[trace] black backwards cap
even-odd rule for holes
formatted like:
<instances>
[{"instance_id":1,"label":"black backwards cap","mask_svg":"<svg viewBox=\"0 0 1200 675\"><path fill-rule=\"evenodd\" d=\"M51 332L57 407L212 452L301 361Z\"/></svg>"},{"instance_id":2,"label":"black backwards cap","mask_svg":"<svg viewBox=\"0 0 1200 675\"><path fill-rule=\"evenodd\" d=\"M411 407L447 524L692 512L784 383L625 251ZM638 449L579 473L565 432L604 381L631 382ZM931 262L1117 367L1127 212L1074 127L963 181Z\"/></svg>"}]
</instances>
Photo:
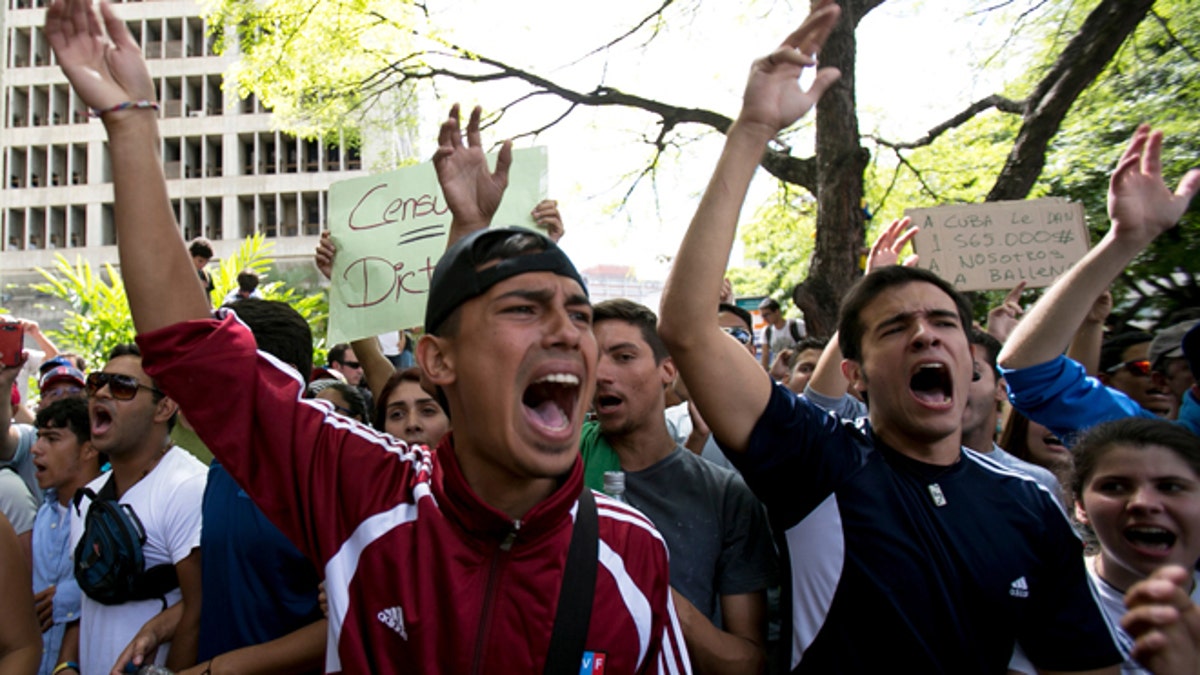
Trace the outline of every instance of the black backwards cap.
<instances>
[{"instance_id":1,"label":"black backwards cap","mask_svg":"<svg viewBox=\"0 0 1200 675\"><path fill-rule=\"evenodd\" d=\"M464 302L483 294L495 284L514 276L530 272L546 271L575 280L587 295L586 285L568 256L551 240L538 232L518 227L506 227L476 231L458 241L447 250L437 264L430 283L424 328L427 333L435 334L443 322ZM492 245L515 235L525 235L536 238L544 250L522 253L497 261ZM482 269L478 268L489 262L496 263Z\"/></svg>"}]
</instances>

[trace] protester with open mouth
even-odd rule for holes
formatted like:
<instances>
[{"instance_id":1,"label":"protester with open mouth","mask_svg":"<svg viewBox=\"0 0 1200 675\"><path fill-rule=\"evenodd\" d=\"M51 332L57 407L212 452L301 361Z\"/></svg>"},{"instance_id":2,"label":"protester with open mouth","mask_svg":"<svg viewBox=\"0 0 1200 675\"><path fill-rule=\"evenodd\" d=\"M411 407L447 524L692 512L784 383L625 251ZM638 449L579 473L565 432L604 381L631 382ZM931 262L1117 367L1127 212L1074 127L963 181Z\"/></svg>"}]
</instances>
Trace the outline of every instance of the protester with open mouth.
<instances>
[{"instance_id":1,"label":"protester with open mouth","mask_svg":"<svg viewBox=\"0 0 1200 675\"><path fill-rule=\"evenodd\" d=\"M1100 542L1100 553L1088 559L1088 569L1097 583L1105 609L1115 624L1125 612L1124 595L1131 587L1164 565L1175 564L1193 571L1189 592L1193 601L1200 601L1200 574L1194 570L1200 555L1200 439L1176 424L1145 418L1129 418L1095 427L1075 446L1076 470L1072 486L1077 520L1091 528ZM1150 672L1131 659L1123 665L1124 674ZM1132 649L1133 639L1123 631L1119 638Z\"/></svg>"}]
</instances>

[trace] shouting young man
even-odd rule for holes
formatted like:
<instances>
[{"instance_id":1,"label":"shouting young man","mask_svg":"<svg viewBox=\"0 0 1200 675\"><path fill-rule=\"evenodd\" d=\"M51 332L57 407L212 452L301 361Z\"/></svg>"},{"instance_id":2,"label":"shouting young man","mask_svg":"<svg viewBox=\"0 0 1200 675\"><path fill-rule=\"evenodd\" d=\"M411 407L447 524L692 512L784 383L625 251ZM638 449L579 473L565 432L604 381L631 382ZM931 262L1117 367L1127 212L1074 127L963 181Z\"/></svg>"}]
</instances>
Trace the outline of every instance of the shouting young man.
<instances>
[{"instance_id":1,"label":"shouting young man","mask_svg":"<svg viewBox=\"0 0 1200 675\"><path fill-rule=\"evenodd\" d=\"M719 291L748 184L772 137L798 120L839 77L836 69L820 69L807 92L797 81L837 22L841 9L831 2L818 2L809 18L774 51L753 64L740 115L728 131L725 148L677 257L662 300L660 332L709 427L756 494L763 500L791 567L785 575L793 672L1004 672L1018 645L1041 671L1115 671L1122 658L1089 585L1078 540L1056 502L1032 480L961 449L961 425L973 368L968 342L969 307L948 283L925 271L895 265L869 274L846 295L838 331L847 378L869 403L869 420L860 425L839 420L770 379L760 366L711 322L711 300Z\"/></svg>"},{"instance_id":2,"label":"shouting young man","mask_svg":"<svg viewBox=\"0 0 1200 675\"><path fill-rule=\"evenodd\" d=\"M149 371L174 396L207 446L265 513L324 572L330 609L326 672L538 672L565 653L569 671L599 666L611 672L679 672L687 669L687 655L670 602L666 547L647 520L633 510L584 490L577 441L594 386L597 352L587 291L570 260L544 235L512 229L485 230L504 190L511 151L502 151L496 173L489 173L479 141L479 110L473 113L464 147L456 107L441 131L435 163L452 216L450 247L434 271L417 358L429 381L439 388L457 425L434 449L410 445L334 414L326 404L302 399L303 383L297 372L258 352L252 333L225 309L213 316L192 270L171 209L159 160L157 116L138 102L153 99L155 89L136 42L108 3L99 3L100 18L87 0L56 0L47 11L46 35L81 101L98 111L107 131L113 168L115 217L122 273ZM580 639L552 642L574 524L586 512L598 515L580 551L594 577L586 626L566 620L563 633Z\"/></svg>"}]
</instances>

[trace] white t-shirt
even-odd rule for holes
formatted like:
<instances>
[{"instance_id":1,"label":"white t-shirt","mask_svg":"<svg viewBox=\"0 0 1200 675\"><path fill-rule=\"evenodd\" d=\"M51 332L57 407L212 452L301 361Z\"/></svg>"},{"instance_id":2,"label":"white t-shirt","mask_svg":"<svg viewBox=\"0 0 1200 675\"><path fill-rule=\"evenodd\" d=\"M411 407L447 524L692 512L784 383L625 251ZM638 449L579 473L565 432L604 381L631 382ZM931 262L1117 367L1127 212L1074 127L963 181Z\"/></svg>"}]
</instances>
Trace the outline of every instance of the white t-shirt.
<instances>
[{"instance_id":1,"label":"white t-shirt","mask_svg":"<svg viewBox=\"0 0 1200 675\"><path fill-rule=\"evenodd\" d=\"M1131 651L1134 644L1134 639L1120 627L1120 620L1127 610L1124 603L1124 593L1104 581L1098 574L1096 568L1097 555L1086 559L1088 573L1099 592L1102 607L1111 622L1118 627L1117 636L1118 642L1123 651L1127 654ZM1150 671L1145 669L1130 657L1121 666L1122 675L1150 675ZM1193 577L1194 585L1191 597L1193 602L1200 602L1200 573L1193 571Z\"/></svg>"},{"instance_id":2,"label":"white t-shirt","mask_svg":"<svg viewBox=\"0 0 1200 675\"><path fill-rule=\"evenodd\" d=\"M143 548L146 569L164 563L178 564L200 545L201 525L201 506L208 468L180 447L172 447L149 474L125 492L119 501L132 507L146 532L146 542ZM162 601L154 599L109 606L95 601L84 594L82 600L80 634L80 675L105 675L114 667L116 659L144 624L163 609ZM71 555L83 533L84 518L90 506L90 500L83 499L79 513L71 509ZM111 472L106 472L87 485L97 494L108 480ZM170 644L163 644L157 652L156 663L164 664ZM177 588L166 595L168 607L181 599L181 592Z\"/></svg>"},{"instance_id":3,"label":"white t-shirt","mask_svg":"<svg viewBox=\"0 0 1200 675\"><path fill-rule=\"evenodd\" d=\"M1124 603L1124 593L1104 581L1096 572L1096 561L1098 556L1090 556L1085 558L1086 567L1091 581L1100 598L1102 608L1109 621L1115 628L1114 632L1119 646L1127 659L1121 666L1121 675L1152 675L1150 671L1144 668L1129 655L1134 645L1134 639L1120 627L1120 620L1127 610ZM1033 675L1036 671L1019 647L1015 650L1013 659L1009 665L1009 670L1029 675ZM1194 586L1191 598L1194 603L1200 603L1200 573L1193 571Z\"/></svg>"}]
</instances>

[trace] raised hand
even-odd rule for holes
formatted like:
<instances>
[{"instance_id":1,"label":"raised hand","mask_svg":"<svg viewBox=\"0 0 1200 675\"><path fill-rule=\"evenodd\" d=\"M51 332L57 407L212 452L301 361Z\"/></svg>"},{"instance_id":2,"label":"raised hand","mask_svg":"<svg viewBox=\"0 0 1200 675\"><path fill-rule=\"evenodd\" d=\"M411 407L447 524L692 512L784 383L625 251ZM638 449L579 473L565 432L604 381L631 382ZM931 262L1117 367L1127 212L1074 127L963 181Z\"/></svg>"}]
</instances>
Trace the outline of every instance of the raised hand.
<instances>
[{"instance_id":1,"label":"raised hand","mask_svg":"<svg viewBox=\"0 0 1200 675\"><path fill-rule=\"evenodd\" d=\"M729 304L733 303L734 299L732 284L731 280L726 276L722 281L722 285L718 303L724 303Z\"/></svg>"},{"instance_id":2,"label":"raised hand","mask_svg":"<svg viewBox=\"0 0 1200 675\"><path fill-rule=\"evenodd\" d=\"M816 54L825 42L840 16L840 7L831 0L822 0L795 31L771 54L754 62L743 97L743 107L738 119L740 123L760 125L772 136L797 121L813 107L827 88L840 77L840 71L831 67L819 69L811 86L807 91L800 86L799 79L804 68L816 65Z\"/></svg>"},{"instance_id":3,"label":"raised hand","mask_svg":"<svg viewBox=\"0 0 1200 675\"><path fill-rule=\"evenodd\" d=\"M314 258L315 263L318 269L327 279L331 279L333 262L336 252L336 245L332 242L329 231L327 230L321 233L319 243L315 249Z\"/></svg>"},{"instance_id":4,"label":"raised hand","mask_svg":"<svg viewBox=\"0 0 1200 675\"><path fill-rule=\"evenodd\" d=\"M531 214L537 225L545 229L548 237L557 244L565 233L562 217L558 209L556 200L544 199L536 205Z\"/></svg>"},{"instance_id":5,"label":"raised hand","mask_svg":"<svg viewBox=\"0 0 1200 675\"><path fill-rule=\"evenodd\" d=\"M911 225L911 218L905 217L893 221L888 225L871 246L867 261L867 273L883 267L900 264L899 257L900 253L919 231L919 226ZM918 256L914 254L905 259L903 265L908 266L914 266L918 260Z\"/></svg>"},{"instance_id":6,"label":"raised hand","mask_svg":"<svg viewBox=\"0 0 1200 675\"><path fill-rule=\"evenodd\" d=\"M455 104L440 128L438 148L434 155L433 162L444 196L456 222L455 226L464 228L460 234L488 227L500 203L508 182L508 173L512 158L511 141L505 141L500 150L494 172L489 171L480 138L480 124L481 108L477 106L471 112L464 146L460 123L459 105Z\"/></svg>"},{"instance_id":7,"label":"raised hand","mask_svg":"<svg viewBox=\"0 0 1200 675\"><path fill-rule=\"evenodd\" d=\"M100 18L89 0L54 0L47 11L45 33L61 68L79 97L92 109L106 110L124 102L156 99L155 90L139 46L133 38L124 22L116 17L110 5L102 0L99 4ZM135 111L120 111L132 115Z\"/></svg>"},{"instance_id":8,"label":"raised hand","mask_svg":"<svg viewBox=\"0 0 1200 675\"><path fill-rule=\"evenodd\" d=\"M1113 225L1109 235L1141 248L1146 245L1161 233L1175 226L1186 210L1192 198L1200 189L1200 169L1193 169L1184 176L1175 192L1171 192L1162 177L1161 154L1163 136L1161 131L1152 131L1148 125L1143 124L1138 128L1121 158L1111 178L1108 199L1108 213Z\"/></svg>"},{"instance_id":9,"label":"raised hand","mask_svg":"<svg viewBox=\"0 0 1200 675\"><path fill-rule=\"evenodd\" d=\"M1003 344L1019 322L1019 317L1025 312L1020 303L1020 297L1026 286L1026 281L1021 281L1007 293L1003 301L988 312L987 327L987 333Z\"/></svg>"}]
</instances>

